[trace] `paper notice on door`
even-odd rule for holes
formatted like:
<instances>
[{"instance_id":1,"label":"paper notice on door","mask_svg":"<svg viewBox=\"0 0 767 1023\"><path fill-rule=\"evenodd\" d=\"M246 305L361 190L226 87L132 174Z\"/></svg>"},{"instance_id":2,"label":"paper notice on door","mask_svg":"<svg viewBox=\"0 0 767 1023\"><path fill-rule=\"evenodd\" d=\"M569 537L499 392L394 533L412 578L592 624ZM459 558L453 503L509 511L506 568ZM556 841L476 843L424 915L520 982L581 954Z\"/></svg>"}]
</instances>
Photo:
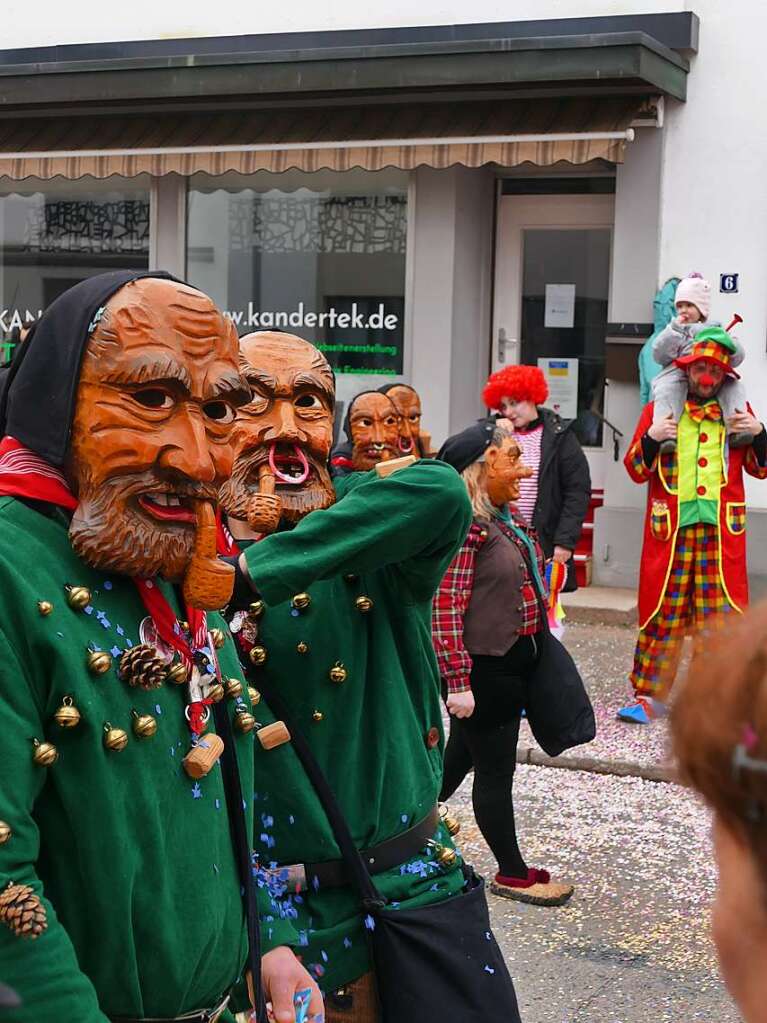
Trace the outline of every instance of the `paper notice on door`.
<instances>
[{"instance_id":1,"label":"paper notice on door","mask_svg":"<svg viewBox=\"0 0 767 1023\"><path fill-rule=\"evenodd\" d=\"M549 396L545 404L564 419L576 419L578 414L578 359L538 358L538 365L546 378L549 390Z\"/></svg>"},{"instance_id":2,"label":"paper notice on door","mask_svg":"<svg viewBox=\"0 0 767 1023\"><path fill-rule=\"evenodd\" d=\"M545 284L545 308L544 327L549 328L570 328L574 327L575 297L576 288L575 284Z\"/></svg>"}]
</instances>

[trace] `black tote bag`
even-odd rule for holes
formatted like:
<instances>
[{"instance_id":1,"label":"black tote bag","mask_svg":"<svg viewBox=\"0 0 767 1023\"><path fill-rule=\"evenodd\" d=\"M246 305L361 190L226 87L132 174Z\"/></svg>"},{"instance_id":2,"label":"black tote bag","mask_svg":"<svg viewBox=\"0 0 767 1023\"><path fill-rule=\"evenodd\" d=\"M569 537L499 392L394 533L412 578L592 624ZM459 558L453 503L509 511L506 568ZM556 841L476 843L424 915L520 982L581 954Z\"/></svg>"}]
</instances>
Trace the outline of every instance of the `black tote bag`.
<instances>
[{"instance_id":1,"label":"black tote bag","mask_svg":"<svg viewBox=\"0 0 767 1023\"><path fill-rule=\"evenodd\" d=\"M483 881L469 868L463 868L466 881L463 893L430 905L413 909L399 909L386 905L354 843L345 818L304 735L297 730L282 701L266 680L260 680L259 687L270 708L284 720L291 734L293 746L323 806L346 865L352 885L359 894L374 970L382 1023L520 1023L516 994L501 952L490 929L489 914Z\"/></svg>"},{"instance_id":2,"label":"black tote bag","mask_svg":"<svg viewBox=\"0 0 767 1023\"><path fill-rule=\"evenodd\" d=\"M557 756L566 750L592 741L597 733L593 708L581 676L573 659L562 643L550 632L546 605L535 589L544 626L535 637L540 646L538 659L535 669L525 680L525 711L534 737L543 750L550 756ZM534 577L528 560L529 577Z\"/></svg>"}]
</instances>

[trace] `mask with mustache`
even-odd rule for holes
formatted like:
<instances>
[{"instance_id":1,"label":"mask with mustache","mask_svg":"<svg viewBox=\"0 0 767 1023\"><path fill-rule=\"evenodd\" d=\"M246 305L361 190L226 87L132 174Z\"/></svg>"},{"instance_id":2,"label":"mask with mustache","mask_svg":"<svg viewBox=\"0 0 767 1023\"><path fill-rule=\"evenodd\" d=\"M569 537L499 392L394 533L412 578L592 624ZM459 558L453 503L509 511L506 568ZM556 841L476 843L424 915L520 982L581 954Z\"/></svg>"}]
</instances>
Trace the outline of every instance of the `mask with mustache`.
<instances>
[{"instance_id":1,"label":"mask with mustache","mask_svg":"<svg viewBox=\"0 0 767 1023\"><path fill-rule=\"evenodd\" d=\"M147 278L127 284L110 299L86 347L80 375L66 472L79 504L73 516L69 535L75 552L94 567L140 577L160 575L174 582L188 576L195 557L200 556L201 529L209 535L217 489L231 472L232 456L230 438L237 406L247 400L250 393L238 370L236 331L205 295L177 282Z\"/></svg>"},{"instance_id":2,"label":"mask with mustache","mask_svg":"<svg viewBox=\"0 0 767 1023\"><path fill-rule=\"evenodd\" d=\"M352 465L355 471L367 471L374 468L380 462L400 457L400 416L393 402L387 395L377 391L371 391L358 394L349 406L347 432L352 443Z\"/></svg>"},{"instance_id":3,"label":"mask with mustache","mask_svg":"<svg viewBox=\"0 0 767 1023\"><path fill-rule=\"evenodd\" d=\"M228 515L244 522L255 532L271 532L283 521L292 525L312 511L328 507L335 501L335 495L327 466L332 441L335 388L333 373L325 358L312 344L296 336L274 332L258 332L243 337L240 342L240 368L252 391L251 402L239 410L233 440L235 459L231 477L220 489L220 500Z\"/></svg>"}]
</instances>

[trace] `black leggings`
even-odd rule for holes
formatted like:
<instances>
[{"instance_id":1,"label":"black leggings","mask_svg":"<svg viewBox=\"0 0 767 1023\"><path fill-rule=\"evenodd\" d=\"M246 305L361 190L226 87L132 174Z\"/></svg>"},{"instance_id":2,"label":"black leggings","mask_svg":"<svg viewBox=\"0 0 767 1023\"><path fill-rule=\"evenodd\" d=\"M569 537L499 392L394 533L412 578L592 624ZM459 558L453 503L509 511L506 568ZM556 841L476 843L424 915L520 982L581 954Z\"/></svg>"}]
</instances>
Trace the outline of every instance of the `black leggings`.
<instances>
[{"instance_id":1,"label":"black leggings","mask_svg":"<svg viewBox=\"0 0 767 1023\"><path fill-rule=\"evenodd\" d=\"M474 812L477 824L498 863L498 872L504 876L525 878L528 870L517 841L512 794L512 789L521 714L523 707L523 680L533 669L537 660L537 641L527 635L519 639L507 654L501 657L474 655L471 685L476 704L474 714L468 718L451 717L449 740L445 749L443 783L440 800L449 800L473 765L474 775L472 795Z\"/></svg>"}]
</instances>

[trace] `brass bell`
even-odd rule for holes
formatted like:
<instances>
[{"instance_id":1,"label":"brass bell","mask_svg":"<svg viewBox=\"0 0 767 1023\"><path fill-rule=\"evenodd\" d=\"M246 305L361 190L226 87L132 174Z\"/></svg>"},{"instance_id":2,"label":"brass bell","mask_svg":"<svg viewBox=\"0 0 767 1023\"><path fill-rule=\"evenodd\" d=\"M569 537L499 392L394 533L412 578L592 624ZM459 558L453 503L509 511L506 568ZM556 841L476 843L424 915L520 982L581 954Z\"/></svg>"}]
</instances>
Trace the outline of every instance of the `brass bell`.
<instances>
[{"instance_id":1,"label":"brass bell","mask_svg":"<svg viewBox=\"0 0 767 1023\"><path fill-rule=\"evenodd\" d=\"M110 722L105 722L103 729L104 734L103 743L106 749L113 751L121 751L125 749L128 743L128 736L124 729L113 727Z\"/></svg>"},{"instance_id":2,"label":"brass bell","mask_svg":"<svg viewBox=\"0 0 767 1023\"><path fill-rule=\"evenodd\" d=\"M112 657L108 652L104 651L89 650L87 657L87 666L91 673L95 675L101 675L109 671L112 666Z\"/></svg>"},{"instance_id":3,"label":"brass bell","mask_svg":"<svg viewBox=\"0 0 767 1023\"><path fill-rule=\"evenodd\" d=\"M298 643L296 648L298 653L303 655L309 652L309 648L308 644L303 641Z\"/></svg>"},{"instance_id":4,"label":"brass bell","mask_svg":"<svg viewBox=\"0 0 767 1023\"><path fill-rule=\"evenodd\" d=\"M12 836L12 830L9 824L4 821L0 821L0 845L5 844Z\"/></svg>"},{"instance_id":5,"label":"brass bell","mask_svg":"<svg viewBox=\"0 0 767 1023\"><path fill-rule=\"evenodd\" d=\"M33 762L39 766L51 766L58 760L58 750L53 744L46 742L41 742L36 738L32 740L34 745Z\"/></svg>"},{"instance_id":6,"label":"brass bell","mask_svg":"<svg viewBox=\"0 0 767 1023\"><path fill-rule=\"evenodd\" d=\"M256 645L249 651L249 658L252 664L256 666L261 666L267 661L267 651L265 647L261 645Z\"/></svg>"},{"instance_id":7,"label":"brass bell","mask_svg":"<svg viewBox=\"0 0 767 1023\"><path fill-rule=\"evenodd\" d=\"M241 732L246 734L250 732L255 728L257 723L255 717L246 710L241 709L236 712L234 719L234 726Z\"/></svg>"},{"instance_id":8,"label":"brass bell","mask_svg":"<svg viewBox=\"0 0 767 1023\"><path fill-rule=\"evenodd\" d=\"M68 605L75 610L82 610L91 603L91 592L87 587L72 585L65 585L66 597Z\"/></svg>"},{"instance_id":9,"label":"brass bell","mask_svg":"<svg viewBox=\"0 0 767 1023\"><path fill-rule=\"evenodd\" d=\"M292 607L300 611L306 610L311 605L311 599L310 594L303 592L297 594L292 598L291 603Z\"/></svg>"},{"instance_id":10,"label":"brass bell","mask_svg":"<svg viewBox=\"0 0 767 1023\"><path fill-rule=\"evenodd\" d=\"M210 637L214 647L218 649L224 646L226 639L224 631L219 628L214 628L210 630Z\"/></svg>"},{"instance_id":11,"label":"brass bell","mask_svg":"<svg viewBox=\"0 0 767 1023\"><path fill-rule=\"evenodd\" d=\"M315 710L312 715L313 721L318 723L322 721L325 715L319 710Z\"/></svg>"},{"instance_id":12,"label":"brass bell","mask_svg":"<svg viewBox=\"0 0 767 1023\"><path fill-rule=\"evenodd\" d=\"M255 688L251 686L248 686L248 694L252 705L254 706L259 704L261 699L261 695L259 691Z\"/></svg>"},{"instance_id":13,"label":"brass bell","mask_svg":"<svg viewBox=\"0 0 767 1023\"><path fill-rule=\"evenodd\" d=\"M230 699L237 699L243 694L243 685L241 681L235 678L228 678L224 686L225 695Z\"/></svg>"},{"instance_id":14,"label":"brass bell","mask_svg":"<svg viewBox=\"0 0 767 1023\"><path fill-rule=\"evenodd\" d=\"M207 693L207 697L214 703L218 703L224 698L225 692L224 686L220 683L216 682L209 687Z\"/></svg>"},{"instance_id":15,"label":"brass bell","mask_svg":"<svg viewBox=\"0 0 767 1023\"><path fill-rule=\"evenodd\" d=\"M54 714L54 719L59 726L63 728L74 728L79 724L81 717L79 710L74 705L72 696L68 695L63 698L62 705L58 708Z\"/></svg>"},{"instance_id":16,"label":"brass bell","mask_svg":"<svg viewBox=\"0 0 767 1023\"><path fill-rule=\"evenodd\" d=\"M446 812L442 817L442 821L451 837L455 837L461 830L461 823L453 816Z\"/></svg>"},{"instance_id":17,"label":"brass bell","mask_svg":"<svg viewBox=\"0 0 767 1023\"><path fill-rule=\"evenodd\" d=\"M37 607L39 612L41 616L47 616L51 614L53 610L54 606L50 601L42 600L37 601Z\"/></svg>"},{"instance_id":18,"label":"brass bell","mask_svg":"<svg viewBox=\"0 0 767 1023\"><path fill-rule=\"evenodd\" d=\"M364 614L369 612L373 606L373 602L371 598L362 594L361 596L357 597L355 601L355 606L358 611Z\"/></svg>"},{"instance_id":19,"label":"brass bell","mask_svg":"<svg viewBox=\"0 0 767 1023\"><path fill-rule=\"evenodd\" d=\"M188 678L188 670L183 661L177 661L168 669L167 678L169 682L179 685L184 684Z\"/></svg>"},{"instance_id":20,"label":"brass bell","mask_svg":"<svg viewBox=\"0 0 767 1023\"><path fill-rule=\"evenodd\" d=\"M348 674L347 670L341 662L336 662L329 672L329 677L331 681L337 684L342 684L347 680Z\"/></svg>"},{"instance_id":21,"label":"brass bell","mask_svg":"<svg viewBox=\"0 0 767 1023\"><path fill-rule=\"evenodd\" d=\"M153 736L157 730L157 721L151 714L141 714L133 708L131 715L133 720L132 725L132 729L137 738L147 738Z\"/></svg>"},{"instance_id":22,"label":"brass bell","mask_svg":"<svg viewBox=\"0 0 767 1023\"><path fill-rule=\"evenodd\" d=\"M428 844L434 850L437 861L443 867L449 869L456 863L458 855L455 850L430 840Z\"/></svg>"},{"instance_id":23,"label":"brass bell","mask_svg":"<svg viewBox=\"0 0 767 1023\"><path fill-rule=\"evenodd\" d=\"M255 618L259 618L264 614L266 607L265 602L259 599L249 605L249 615Z\"/></svg>"}]
</instances>

